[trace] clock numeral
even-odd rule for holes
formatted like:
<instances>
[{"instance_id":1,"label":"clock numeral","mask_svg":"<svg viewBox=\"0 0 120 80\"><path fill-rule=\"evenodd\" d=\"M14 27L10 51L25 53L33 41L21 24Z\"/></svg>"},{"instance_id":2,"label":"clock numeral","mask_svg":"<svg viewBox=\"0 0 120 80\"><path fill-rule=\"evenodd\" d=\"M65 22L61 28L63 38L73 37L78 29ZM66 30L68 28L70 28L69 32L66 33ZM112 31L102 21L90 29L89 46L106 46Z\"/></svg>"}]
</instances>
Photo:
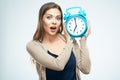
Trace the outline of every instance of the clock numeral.
<instances>
[{"instance_id":1,"label":"clock numeral","mask_svg":"<svg viewBox=\"0 0 120 80\"><path fill-rule=\"evenodd\" d=\"M84 27L81 28L84 29Z\"/></svg>"},{"instance_id":2,"label":"clock numeral","mask_svg":"<svg viewBox=\"0 0 120 80\"><path fill-rule=\"evenodd\" d=\"M82 32L82 30L79 31Z\"/></svg>"},{"instance_id":3,"label":"clock numeral","mask_svg":"<svg viewBox=\"0 0 120 80\"><path fill-rule=\"evenodd\" d=\"M74 18L71 20L74 21Z\"/></svg>"},{"instance_id":4,"label":"clock numeral","mask_svg":"<svg viewBox=\"0 0 120 80\"><path fill-rule=\"evenodd\" d=\"M71 22L68 24L71 25Z\"/></svg>"}]
</instances>

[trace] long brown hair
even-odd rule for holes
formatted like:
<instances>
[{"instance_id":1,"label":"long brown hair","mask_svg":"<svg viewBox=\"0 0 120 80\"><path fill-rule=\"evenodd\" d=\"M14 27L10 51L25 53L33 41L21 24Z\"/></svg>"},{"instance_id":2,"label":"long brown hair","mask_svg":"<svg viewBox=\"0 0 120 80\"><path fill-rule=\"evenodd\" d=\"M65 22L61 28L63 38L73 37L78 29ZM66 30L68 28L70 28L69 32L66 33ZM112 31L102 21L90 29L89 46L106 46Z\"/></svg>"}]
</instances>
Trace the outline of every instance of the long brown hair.
<instances>
[{"instance_id":1,"label":"long brown hair","mask_svg":"<svg viewBox=\"0 0 120 80\"><path fill-rule=\"evenodd\" d=\"M44 34L43 21L43 17L46 11L52 8L57 8L61 13L61 25L59 30L58 33L61 33L63 30L63 16L61 8L59 5L53 2L49 2L47 3L42 6L41 7L39 11L38 22L36 32L34 33L33 40L40 40L42 43Z\"/></svg>"}]
</instances>

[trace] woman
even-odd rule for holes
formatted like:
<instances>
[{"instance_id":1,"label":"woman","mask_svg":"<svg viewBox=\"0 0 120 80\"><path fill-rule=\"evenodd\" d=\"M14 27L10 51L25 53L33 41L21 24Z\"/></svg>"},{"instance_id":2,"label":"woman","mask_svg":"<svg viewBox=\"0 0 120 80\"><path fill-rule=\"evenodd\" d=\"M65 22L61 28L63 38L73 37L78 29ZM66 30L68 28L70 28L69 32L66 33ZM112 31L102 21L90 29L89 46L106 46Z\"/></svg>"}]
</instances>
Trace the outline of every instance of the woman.
<instances>
[{"instance_id":1,"label":"woman","mask_svg":"<svg viewBox=\"0 0 120 80\"><path fill-rule=\"evenodd\" d=\"M88 50L86 46L86 37L83 36L80 40L81 47L80 45L80 48L75 40L70 40L70 36L67 33L63 26L63 18L62 11L60 7L60 6L55 3L51 2L44 4L40 9L39 13L37 29L33 37L33 40L27 43L27 47L26 45L27 50L34 60L35 60L36 66L37 71L39 76L39 80L80 80L80 75L79 70L84 73L87 74L90 72L90 62ZM86 33L87 35L88 37L90 33L90 28L89 28ZM64 34L61 33L64 31Z\"/></svg>"}]
</instances>

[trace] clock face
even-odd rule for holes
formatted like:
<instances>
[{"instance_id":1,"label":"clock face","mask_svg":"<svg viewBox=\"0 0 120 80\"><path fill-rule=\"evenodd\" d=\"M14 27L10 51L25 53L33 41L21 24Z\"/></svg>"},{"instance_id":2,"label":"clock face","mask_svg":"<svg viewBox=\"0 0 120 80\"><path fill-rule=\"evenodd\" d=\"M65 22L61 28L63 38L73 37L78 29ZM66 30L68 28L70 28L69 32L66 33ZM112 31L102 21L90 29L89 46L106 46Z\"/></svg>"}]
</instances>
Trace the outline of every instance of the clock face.
<instances>
[{"instance_id":1,"label":"clock face","mask_svg":"<svg viewBox=\"0 0 120 80\"><path fill-rule=\"evenodd\" d=\"M70 19L67 24L67 30L69 34L75 36L79 36L85 33L85 32L87 28L86 29L86 24L84 20L83 22L83 19L79 17L74 17Z\"/></svg>"}]
</instances>

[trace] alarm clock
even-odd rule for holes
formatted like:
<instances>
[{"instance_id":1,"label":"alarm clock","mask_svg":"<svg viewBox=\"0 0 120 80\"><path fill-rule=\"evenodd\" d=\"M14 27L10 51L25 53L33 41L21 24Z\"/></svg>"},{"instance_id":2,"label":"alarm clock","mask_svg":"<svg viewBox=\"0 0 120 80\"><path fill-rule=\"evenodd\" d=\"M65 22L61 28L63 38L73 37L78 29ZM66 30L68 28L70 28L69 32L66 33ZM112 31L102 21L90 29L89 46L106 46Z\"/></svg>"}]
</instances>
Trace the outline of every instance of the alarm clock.
<instances>
[{"instance_id":1,"label":"alarm clock","mask_svg":"<svg viewBox=\"0 0 120 80\"><path fill-rule=\"evenodd\" d=\"M86 14L84 10L80 7L71 7L67 9L66 8L66 13L64 14L64 18L66 25L66 29L71 38L71 39L81 37L85 35L86 36L85 34L88 28L87 20L85 16L86 16ZM74 13L76 8L77 10L77 12L72 14L73 11ZM71 14L70 12L71 10Z\"/></svg>"}]
</instances>

